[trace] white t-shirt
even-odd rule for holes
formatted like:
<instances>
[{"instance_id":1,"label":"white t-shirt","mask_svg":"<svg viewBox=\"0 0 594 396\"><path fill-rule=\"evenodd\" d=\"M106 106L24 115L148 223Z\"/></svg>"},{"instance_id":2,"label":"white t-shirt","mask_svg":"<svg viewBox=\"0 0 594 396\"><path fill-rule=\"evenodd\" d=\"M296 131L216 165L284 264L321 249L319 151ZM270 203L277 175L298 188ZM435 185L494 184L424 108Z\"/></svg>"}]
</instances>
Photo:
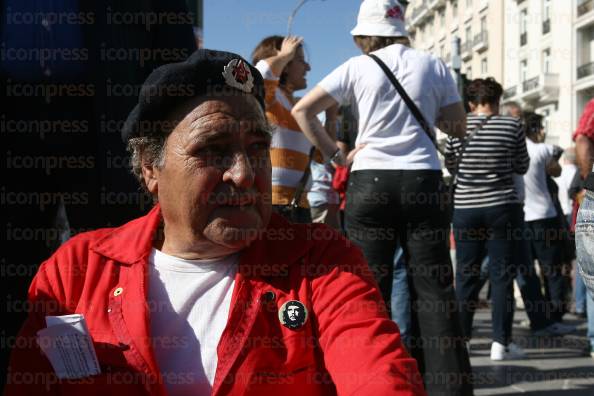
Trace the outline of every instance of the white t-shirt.
<instances>
[{"instance_id":1,"label":"white t-shirt","mask_svg":"<svg viewBox=\"0 0 594 396\"><path fill-rule=\"evenodd\" d=\"M149 258L150 269L149 282L149 300L151 335L157 362L169 395L174 396L197 395L210 395L217 365L217 349L221 335L227 323L239 255L233 255L218 259L208 260L184 260L153 249Z\"/></svg>"},{"instance_id":2,"label":"white t-shirt","mask_svg":"<svg viewBox=\"0 0 594 396\"><path fill-rule=\"evenodd\" d=\"M558 197L563 211L566 216L572 214L573 208L572 201L569 196L569 189L577 171L577 166L571 163L567 163L562 165L562 172L560 176L554 179L557 184L559 188Z\"/></svg>"},{"instance_id":3,"label":"white t-shirt","mask_svg":"<svg viewBox=\"0 0 594 396\"><path fill-rule=\"evenodd\" d=\"M358 132L356 144L367 144L355 157L352 170L375 169L440 169L440 163L434 146L381 68L369 56L361 55L350 59L332 72L320 82L319 86L341 104L350 104L358 120ZM460 101L456 85L448 69L441 60L429 54L398 44L394 44L374 52L391 70L420 110L432 128L441 108Z\"/></svg>"},{"instance_id":4,"label":"white t-shirt","mask_svg":"<svg viewBox=\"0 0 594 396\"><path fill-rule=\"evenodd\" d=\"M557 214L547 186L546 177L546 165L553 157L555 149L554 146L543 143L535 143L529 139L526 139L528 152L530 159L530 164L527 172L524 176L525 190L525 203L524 207L525 215L525 221L532 221L545 219L555 217Z\"/></svg>"}]
</instances>

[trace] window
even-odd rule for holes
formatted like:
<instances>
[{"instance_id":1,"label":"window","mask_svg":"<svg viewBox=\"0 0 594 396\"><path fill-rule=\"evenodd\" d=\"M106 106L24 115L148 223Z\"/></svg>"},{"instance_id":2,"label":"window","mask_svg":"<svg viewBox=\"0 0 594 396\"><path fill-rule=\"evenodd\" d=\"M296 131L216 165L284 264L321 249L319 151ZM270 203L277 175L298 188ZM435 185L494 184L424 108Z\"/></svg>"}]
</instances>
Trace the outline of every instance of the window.
<instances>
[{"instance_id":1,"label":"window","mask_svg":"<svg viewBox=\"0 0 594 396\"><path fill-rule=\"evenodd\" d=\"M545 49L543 52L543 59L542 57L543 63L543 72L546 73L550 73L551 69L551 58L550 49Z\"/></svg>"},{"instance_id":2,"label":"window","mask_svg":"<svg viewBox=\"0 0 594 396\"><path fill-rule=\"evenodd\" d=\"M481 74L484 75L488 74L488 62L486 57L481 60Z\"/></svg>"},{"instance_id":3,"label":"window","mask_svg":"<svg viewBox=\"0 0 594 396\"><path fill-rule=\"evenodd\" d=\"M472 6L472 2L473 4L472 0L466 0L466 8L471 8Z\"/></svg>"},{"instance_id":4,"label":"window","mask_svg":"<svg viewBox=\"0 0 594 396\"><path fill-rule=\"evenodd\" d=\"M445 26L445 12L442 8L438 13L438 16L440 28L444 28Z\"/></svg>"},{"instance_id":5,"label":"window","mask_svg":"<svg viewBox=\"0 0 594 396\"><path fill-rule=\"evenodd\" d=\"M527 26L528 20L527 13L527 9L523 9L520 13L520 46L523 46L527 44Z\"/></svg>"},{"instance_id":6,"label":"window","mask_svg":"<svg viewBox=\"0 0 594 396\"><path fill-rule=\"evenodd\" d=\"M487 30L487 18L486 16L482 16L480 22L480 32L486 32Z\"/></svg>"},{"instance_id":7,"label":"window","mask_svg":"<svg viewBox=\"0 0 594 396\"><path fill-rule=\"evenodd\" d=\"M527 32L527 9L523 9L520 13L520 33L522 34Z\"/></svg>"},{"instance_id":8,"label":"window","mask_svg":"<svg viewBox=\"0 0 594 396\"><path fill-rule=\"evenodd\" d=\"M466 69L465 75L466 73L466 78L470 80L472 79L472 67L470 66L469 65Z\"/></svg>"},{"instance_id":9,"label":"window","mask_svg":"<svg viewBox=\"0 0 594 396\"><path fill-rule=\"evenodd\" d=\"M551 1L549 0L543 0L543 21L549 20L550 19L550 15Z\"/></svg>"},{"instance_id":10,"label":"window","mask_svg":"<svg viewBox=\"0 0 594 396\"><path fill-rule=\"evenodd\" d=\"M453 1L452 4L452 15L454 18L458 16L458 5L457 1Z\"/></svg>"},{"instance_id":11,"label":"window","mask_svg":"<svg viewBox=\"0 0 594 396\"><path fill-rule=\"evenodd\" d=\"M445 57L445 46L443 45L441 45L439 50L439 54L440 58L444 59Z\"/></svg>"},{"instance_id":12,"label":"window","mask_svg":"<svg viewBox=\"0 0 594 396\"><path fill-rule=\"evenodd\" d=\"M472 33L471 26L469 25L467 25L465 29L465 32L466 42L471 42L472 40Z\"/></svg>"},{"instance_id":13,"label":"window","mask_svg":"<svg viewBox=\"0 0 594 396\"><path fill-rule=\"evenodd\" d=\"M520 81L523 82L527 80L527 76L528 68L527 60L522 60L520 63Z\"/></svg>"}]
</instances>

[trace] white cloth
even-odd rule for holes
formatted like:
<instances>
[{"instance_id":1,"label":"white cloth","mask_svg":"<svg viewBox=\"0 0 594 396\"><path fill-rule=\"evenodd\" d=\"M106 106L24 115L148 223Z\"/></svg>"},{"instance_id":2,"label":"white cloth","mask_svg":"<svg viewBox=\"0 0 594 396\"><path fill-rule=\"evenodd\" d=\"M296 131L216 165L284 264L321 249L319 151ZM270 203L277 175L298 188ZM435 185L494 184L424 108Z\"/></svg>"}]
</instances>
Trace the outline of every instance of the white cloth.
<instances>
[{"instance_id":1,"label":"white cloth","mask_svg":"<svg viewBox=\"0 0 594 396\"><path fill-rule=\"evenodd\" d=\"M312 183L310 191L307 192L307 197L310 207L316 207L327 204L338 204L340 200L339 195L332 187L333 171L329 170L327 165L312 161L310 165L310 179Z\"/></svg>"},{"instance_id":2,"label":"white cloth","mask_svg":"<svg viewBox=\"0 0 594 396\"><path fill-rule=\"evenodd\" d=\"M149 299L151 335L157 362L169 395L174 396L207 395L211 392L217 365L217 349L220 338L227 322L239 255L232 255L221 259L205 260L184 260L153 249L149 258Z\"/></svg>"},{"instance_id":3,"label":"white cloth","mask_svg":"<svg viewBox=\"0 0 594 396\"><path fill-rule=\"evenodd\" d=\"M571 215L573 210L573 205L572 201L569 196L569 189L577 171L577 166L573 164L568 163L562 165L562 172L560 176L554 179L557 184L559 188L558 196L564 215Z\"/></svg>"},{"instance_id":4,"label":"white cloth","mask_svg":"<svg viewBox=\"0 0 594 396\"><path fill-rule=\"evenodd\" d=\"M358 119L358 132L356 144L367 144L355 157L352 170L375 169L441 169L436 149L411 112L380 67L369 56L362 55L350 59L332 72L320 82L319 86L341 104L350 104ZM394 44L374 52L396 76L401 84L418 107L432 128L441 108L461 100L455 83L448 69L441 60L429 54L398 44Z\"/></svg>"},{"instance_id":5,"label":"white cloth","mask_svg":"<svg viewBox=\"0 0 594 396\"><path fill-rule=\"evenodd\" d=\"M546 176L546 164L553 158L554 152L554 146L543 143L535 143L529 139L526 139L528 152L530 159L530 164L527 172L524 176L525 190L525 203L524 207L525 215L525 221L532 221L545 219L555 217L557 213L547 187Z\"/></svg>"}]
</instances>

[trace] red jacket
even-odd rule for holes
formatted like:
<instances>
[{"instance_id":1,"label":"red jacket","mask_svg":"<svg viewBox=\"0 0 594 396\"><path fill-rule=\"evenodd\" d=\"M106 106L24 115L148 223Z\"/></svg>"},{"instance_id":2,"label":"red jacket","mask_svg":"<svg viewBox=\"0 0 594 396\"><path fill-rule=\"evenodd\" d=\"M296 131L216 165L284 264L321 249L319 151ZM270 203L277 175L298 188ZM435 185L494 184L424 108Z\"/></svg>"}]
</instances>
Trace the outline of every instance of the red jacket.
<instances>
[{"instance_id":1,"label":"red jacket","mask_svg":"<svg viewBox=\"0 0 594 396\"><path fill-rule=\"evenodd\" d=\"M218 363L212 395L284 395L425 395L416 362L403 349L397 327L386 315L382 300L360 251L334 231L324 225L293 225L274 215L265 233L242 253L233 294L228 322L218 346ZM29 290L30 314L22 329L12 354L7 395L166 395L151 345L147 291L148 258L161 218L158 205L147 215L116 229L103 229L79 235L66 243L41 266ZM45 356L40 352L35 341L36 332L45 327L45 315L62 315L84 313L102 370L102 374L78 380L58 380ZM278 318L278 309L287 300L300 300L309 311L309 320L298 331L283 327Z\"/></svg>"}]
</instances>

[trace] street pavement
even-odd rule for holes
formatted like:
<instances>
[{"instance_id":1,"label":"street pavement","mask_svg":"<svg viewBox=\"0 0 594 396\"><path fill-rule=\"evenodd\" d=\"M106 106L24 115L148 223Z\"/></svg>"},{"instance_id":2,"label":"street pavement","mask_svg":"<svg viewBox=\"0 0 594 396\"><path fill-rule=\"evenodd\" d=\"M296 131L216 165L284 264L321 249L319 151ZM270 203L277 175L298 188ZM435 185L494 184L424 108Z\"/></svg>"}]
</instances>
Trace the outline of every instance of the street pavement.
<instances>
[{"instance_id":1,"label":"street pavement","mask_svg":"<svg viewBox=\"0 0 594 396\"><path fill-rule=\"evenodd\" d=\"M513 340L527 352L529 359L497 362L490 361L491 331L490 309L480 309L475 316L473 337L470 350L471 362L475 379L475 396L498 395L556 396L594 396L594 361L586 351L588 344L586 336L586 321L571 315L565 315L565 322L577 325L578 331L574 334L561 337L538 337L531 335L530 330L521 325L527 318L524 310L518 310L514 316Z\"/></svg>"}]
</instances>

